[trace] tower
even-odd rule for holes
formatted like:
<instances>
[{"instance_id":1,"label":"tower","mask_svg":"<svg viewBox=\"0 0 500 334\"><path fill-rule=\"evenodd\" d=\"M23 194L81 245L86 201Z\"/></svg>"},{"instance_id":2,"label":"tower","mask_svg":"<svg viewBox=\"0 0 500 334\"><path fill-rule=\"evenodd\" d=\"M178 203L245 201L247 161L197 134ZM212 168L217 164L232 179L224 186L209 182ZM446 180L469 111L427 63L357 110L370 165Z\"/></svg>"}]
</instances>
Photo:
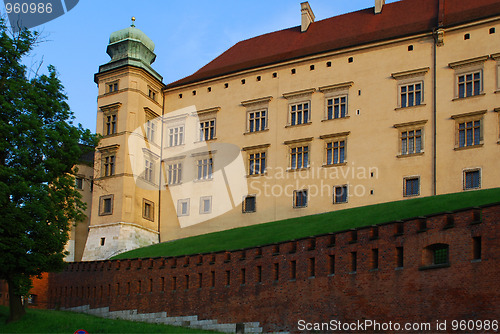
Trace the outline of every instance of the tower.
<instances>
[{"instance_id":1,"label":"tower","mask_svg":"<svg viewBox=\"0 0 500 334\"><path fill-rule=\"evenodd\" d=\"M106 259L121 252L159 242L158 226L159 222L159 177L161 129L160 117L163 109L162 91L163 87L162 78L151 66L156 57L152 40L134 25L135 18L132 18L132 26L112 33L110 37L107 52L111 59L108 63L101 65L94 78L98 87L97 132L103 136L95 152L94 176L95 182L92 197L92 211L88 237L82 261Z\"/></svg>"}]
</instances>

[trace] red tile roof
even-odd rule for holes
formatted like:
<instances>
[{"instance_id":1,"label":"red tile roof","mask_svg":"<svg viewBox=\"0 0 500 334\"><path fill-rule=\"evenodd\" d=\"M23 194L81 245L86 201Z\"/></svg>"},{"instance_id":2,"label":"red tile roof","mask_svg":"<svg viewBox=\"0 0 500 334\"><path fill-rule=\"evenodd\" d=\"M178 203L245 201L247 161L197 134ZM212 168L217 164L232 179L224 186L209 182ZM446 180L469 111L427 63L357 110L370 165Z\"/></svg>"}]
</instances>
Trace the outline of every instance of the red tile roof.
<instances>
[{"instance_id":1,"label":"red tile roof","mask_svg":"<svg viewBox=\"0 0 500 334\"><path fill-rule=\"evenodd\" d=\"M306 32L302 33L299 26L263 35L239 42L215 59L190 76L169 84L166 88L172 88L240 71L281 62L307 56L379 41L422 33L431 31L439 25L446 27L464 23L479 19L500 15L500 0L401 0L384 6L381 14L374 14L374 7L318 21L311 24Z\"/></svg>"}]
</instances>

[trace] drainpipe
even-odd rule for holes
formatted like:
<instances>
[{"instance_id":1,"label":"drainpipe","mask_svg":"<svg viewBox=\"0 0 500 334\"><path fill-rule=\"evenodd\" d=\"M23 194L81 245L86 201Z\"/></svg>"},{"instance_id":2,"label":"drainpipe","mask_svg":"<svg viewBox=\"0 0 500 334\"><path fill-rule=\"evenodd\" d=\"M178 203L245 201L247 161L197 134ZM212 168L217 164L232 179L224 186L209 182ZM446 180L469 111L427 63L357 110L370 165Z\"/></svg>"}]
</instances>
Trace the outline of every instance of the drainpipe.
<instances>
[{"instance_id":1,"label":"drainpipe","mask_svg":"<svg viewBox=\"0 0 500 334\"><path fill-rule=\"evenodd\" d=\"M165 107L165 93L163 89L162 90L162 98L163 102L162 106L161 129L160 155L160 161L159 176L158 181L159 179L158 192L158 241L160 244L161 240L160 228L161 222L161 198L162 186L163 157L163 153L164 131L164 123L163 119Z\"/></svg>"},{"instance_id":2,"label":"drainpipe","mask_svg":"<svg viewBox=\"0 0 500 334\"><path fill-rule=\"evenodd\" d=\"M445 0L437 0L437 15L436 26L433 30L433 36L434 40L433 47L433 159L433 168L432 195L437 195L437 126L437 55L437 48L444 45L444 32L443 25L444 27L445 5Z\"/></svg>"}]
</instances>

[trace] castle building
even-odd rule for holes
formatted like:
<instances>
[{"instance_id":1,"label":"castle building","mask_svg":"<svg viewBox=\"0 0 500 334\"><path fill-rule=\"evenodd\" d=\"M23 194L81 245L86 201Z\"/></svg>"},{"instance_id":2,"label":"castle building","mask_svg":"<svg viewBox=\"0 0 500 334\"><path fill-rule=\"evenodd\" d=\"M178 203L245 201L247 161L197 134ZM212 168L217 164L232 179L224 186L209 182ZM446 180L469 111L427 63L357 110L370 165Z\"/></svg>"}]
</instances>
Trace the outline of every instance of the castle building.
<instances>
[{"instance_id":1,"label":"castle building","mask_svg":"<svg viewBox=\"0 0 500 334\"><path fill-rule=\"evenodd\" d=\"M74 260L93 260L106 259L121 252L156 243L227 229L385 202L500 186L497 159L500 153L500 0L403 0L389 4L376 0L374 7L318 21L308 3L301 3L301 25L239 42L192 75L167 85L151 66L155 59L154 44L144 33L134 26L112 33L107 51L112 60L100 67L95 79L98 89L97 133L103 136L95 155L90 221L85 247L80 240L76 246Z\"/></svg>"}]
</instances>

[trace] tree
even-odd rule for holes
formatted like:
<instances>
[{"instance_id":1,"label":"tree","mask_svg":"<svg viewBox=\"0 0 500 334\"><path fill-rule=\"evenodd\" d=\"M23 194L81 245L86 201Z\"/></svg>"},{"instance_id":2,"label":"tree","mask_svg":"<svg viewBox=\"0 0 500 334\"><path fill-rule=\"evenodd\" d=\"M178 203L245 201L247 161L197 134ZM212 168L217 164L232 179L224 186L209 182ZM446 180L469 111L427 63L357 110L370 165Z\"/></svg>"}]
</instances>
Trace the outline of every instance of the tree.
<instances>
[{"instance_id":1,"label":"tree","mask_svg":"<svg viewBox=\"0 0 500 334\"><path fill-rule=\"evenodd\" d=\"M82 220L84 216L85 203L81 202L81 196L74 188L74 180L75 166L86 147L95 147L96 139L89 131L72 124L74 117L68 106L62 85L53 66L48 66L48 73L29 79L27 75L27 69L21 61L33 49L37 42L38 34L26 29L15 34L9 31L4 20L0 18L0 279L7 280L10 299L10 314L8 322L18 320L23 316L25 312L21 297L27 294L31 285L31 277L40 275L45 272L63 269L64 247L69 237L70 223Z\"/></svg>"}]
</instances>

